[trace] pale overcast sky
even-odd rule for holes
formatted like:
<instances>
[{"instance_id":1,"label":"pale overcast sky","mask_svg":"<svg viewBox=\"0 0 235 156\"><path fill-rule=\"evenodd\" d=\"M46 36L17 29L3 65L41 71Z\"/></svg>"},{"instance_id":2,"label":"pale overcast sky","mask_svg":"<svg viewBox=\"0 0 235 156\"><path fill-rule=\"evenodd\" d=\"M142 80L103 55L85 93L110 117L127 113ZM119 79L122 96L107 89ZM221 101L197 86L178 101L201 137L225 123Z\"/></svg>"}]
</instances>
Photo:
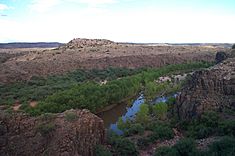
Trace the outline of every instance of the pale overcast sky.
<instances>
[{"instance_id":1,"label":"pale overcast sky","mask_svg":"<svg viewBox=\"0 0 235 156\"><path fill-rule=\"evenodd\" d=\"M231 43L235 42L235 0L0 0L0 42L11 42L24 41L28 42L49 41L67 42L74 38L98 38L109 39L114 41L125 42L179 43L210 42Z\"/></svg>"}]
</instances>

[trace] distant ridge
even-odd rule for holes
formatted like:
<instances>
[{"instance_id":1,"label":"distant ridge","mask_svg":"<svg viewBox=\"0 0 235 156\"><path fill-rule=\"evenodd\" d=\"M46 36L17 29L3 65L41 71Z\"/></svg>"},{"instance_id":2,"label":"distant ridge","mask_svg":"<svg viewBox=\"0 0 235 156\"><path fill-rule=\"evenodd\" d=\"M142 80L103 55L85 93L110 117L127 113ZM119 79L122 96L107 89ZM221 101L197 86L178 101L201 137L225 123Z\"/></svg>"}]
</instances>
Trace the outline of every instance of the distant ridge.
<instances>
[{"instance_id":1,"label":"distant ridge","mask_svg":"<svg viewBox=\"0 0 235 156\"><path fill-rule=\"evenodd\" d=\"M51 48L58 47L64 44L57 42L36 42L32 43L28 42L14 42L12 43L0 43L0 48L3 49L19 48Z\"/></svg>"}]
</instances>

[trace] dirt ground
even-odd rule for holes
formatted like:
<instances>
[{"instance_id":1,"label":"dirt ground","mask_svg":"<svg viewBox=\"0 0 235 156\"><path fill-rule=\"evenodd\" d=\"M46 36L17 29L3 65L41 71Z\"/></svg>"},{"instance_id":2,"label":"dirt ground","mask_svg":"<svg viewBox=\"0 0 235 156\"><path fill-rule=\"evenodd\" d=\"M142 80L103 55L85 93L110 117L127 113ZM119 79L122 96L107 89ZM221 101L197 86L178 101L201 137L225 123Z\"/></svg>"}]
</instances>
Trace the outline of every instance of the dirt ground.
<instances>
[{"instance_id":1,"label":"dirt ground","mask_svg":"<svg viewBox=\"0 0 235 156\"><path fill-rule=\"evenodd\" d=\"M44 76L56 74L60 74L78 69L102 69L110 67L125 67L129 68L152 67L160 67L164 65L171 64L181 63L189 61L205 60L206 61L213 61L217 51L226 50L222 47L204 46L189 46L180 45L182 46L158 45L145 45L112 43L105 45L84 45L77 47L69 46L60 48L50 49L30 48L32 49L0 49L0 57L2 61L0 63L0 83L7 83L24 80L29 80L33 76Z\"/></svg>"}]
</instances>

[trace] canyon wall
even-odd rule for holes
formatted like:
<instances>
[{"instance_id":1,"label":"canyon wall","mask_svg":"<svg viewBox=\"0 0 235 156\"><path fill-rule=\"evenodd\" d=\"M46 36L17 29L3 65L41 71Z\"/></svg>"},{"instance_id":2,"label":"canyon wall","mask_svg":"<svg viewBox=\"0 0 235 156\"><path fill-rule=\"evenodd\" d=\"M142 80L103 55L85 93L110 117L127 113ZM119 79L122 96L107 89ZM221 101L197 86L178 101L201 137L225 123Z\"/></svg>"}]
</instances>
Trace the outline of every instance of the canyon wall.
<instances>
[{"instance_id":1,"label":"canyon wall","mask_svg":"<svg viewBox=\"0 0 235 156\"><path fill-rule=\"evenodd\" d=\"M0 155L3 156L11 155L30 156L36 155L38 156L42 155L69 156L73 155L74 156L89 156L94 155L93 151L96 144L101 144L104 142L105 132L103 121L95 115L91 113L87 110L70 110L60 114L45 114L39 117L30 117L26 115L18 113L16 114L8 114L0 111Z\"/></svg>"},{"instance_id":2,"label":"canyon wall","mask_svg":"<svg viewBox=\"0 0 235 156\"><path fill-rule=\"evenodd\" d=\"M177 104L175 106L175 114L181 119L188 119L199 116L202 112L213 110L217 111L221 111L225 109L225 108L230 109L235 109L235 58L230 58L218 64L211 68L204 70L195 72L192 76L188 81L177 100Z\"/></svg>"}]
</instances>

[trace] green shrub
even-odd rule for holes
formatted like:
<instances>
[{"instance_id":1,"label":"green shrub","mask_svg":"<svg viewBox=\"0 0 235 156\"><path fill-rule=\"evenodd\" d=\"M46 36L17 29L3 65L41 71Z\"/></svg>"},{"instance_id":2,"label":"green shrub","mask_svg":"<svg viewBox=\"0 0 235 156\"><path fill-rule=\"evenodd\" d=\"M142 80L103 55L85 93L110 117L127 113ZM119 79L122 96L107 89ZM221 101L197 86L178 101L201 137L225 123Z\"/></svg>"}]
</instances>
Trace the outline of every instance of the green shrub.
<instances>
[{"instance_id":1,"label":"green shrub","mask_svg":"<svg viewBox=\"0 0 235 156\"><path fill-rule=\"evenodd\" d=\"M107 140L108 144L113 145L115 144L117 140L122 139L122 136L118 135L114 132L111 130L109 130L107 136Z\"/></svg>"},{"instance_id":2,"label":"green shrub","mask_svg":"<svg viewBox=\"0 0 235 156\"><path fill-rule=\"evenodd\" d=\"M201 152L196 149L196 145L193 139L186 138L179 141L172 147L162 147L156 150L155 152L155 156L197 156L204 155L206 152L205 153Z\"/></svg>"},{"instance_id":3,"label":"green shrub","mask_svg":"<svg viewBox=\"0 0 235 156\"><path fill-rule=\"evenodd\" d=\"M191 128L187 133L188 136L191 137L199 139L206 138L213 134L214 134L214 129L210 127L204 126L206 125L198 124L200 125L195 125L191 126Z\"/></svg>"},{"instance_id":4,"label":"green shrub","mask_svg":"<svg viewBox=\"0 0 235 156\"><path fill-rule=\"evenodd\" d=\"M97 145L95 148L95 156L112 156L112 153L106 148L102 145Z\"/></svg>"},{"instance_id":5,"label":"green shrub","mask_svg":"<svg viewBox=\"0 0 235 156\"><path fill-rule=\"evenodd\" d=\"M215 143L211 143L213 144L209 146L209 153L214 156L234 156L235 154L235 138L231 137L226 137L222 139L222 140L214 142Z\"/></svg>"},{"instance_id":6,"label":"green shrub","mask_svg":"<svg viewBox=\"0 0 235 156\"><path fill-rule=\"evenodd\" d=\"M138 154L138 152L136 148L134 143L133 143L127 139L117 139L114 145L115 151L119 154L117 155L124 156L137 156Z\"/></svg>"},{"instance_id":7,"label":"green shrub","mask_svg":"<svg viewBox=\"0 0 235 156\"><path fill-rule=\"evenodd\" d=\"M219 121L219 117L217 112L204 112L201 117L196 119L190 120L192 121L185 121L180 124L179 125L180 128L187 131L186 133L188 137L191 137L199 139L208 137L212 135L217 134L218 130Z\"/></svg>"},{"instance_id":8,"label":"green shrub","mask_svg":"<svg viewBox=\"0 0 235 156\"><path fill-rule=\"evenodd\" d=\"M46 123L48 124L41 124L37 127L37 131L43 136L47 136L52 132L55 130L55 124L51 123Z\"/></svg>"},{"instance_id":9,"label":"green shrub","mask_svg":"<svg viewBox=\"0 0 235 156\"><path fill-rule=\"evenodd\" d=\"M76 113L72 112L66 112L65 115L65 119L70 122L77 120L77 116Z\"/></svg>"},{"instance_id":10,"label":"green shrub","mask_svg":"<svg viewBox=\"0 0 235 156\"><path fill-rule=\"evenodd\" d=\"M172 126L167 122L158 120L154 120L152 121L147 125L146 129L152 131L154 131L155 128L159 126L168 127Z\"/></svg>"},{"instance_id":11,"label":"green shrub","mask_svg":"<svg viewBox=\"0 0 235 156\"><path fill-rule=\"evenodd\" d=\"M176 149L180 156L187 156L196 155L197 150L196 149L196 145L194 141L195 140L193 140L189 138L184 138L186 139L183 139L177 142L173 147Z\"/></svg>"},{"instance_id":12,"label":"green shrub","mask_svg":"<svg viewBox=\"0 0 235 156\"><path fill-rule=\"evenodd\" d=\"M137 123L135 124L131 124L129 128L125 131L125 135L127 136L136 135L137 134L142 135L143 134L145 129L141 124Z\"/></svg>"},{"instance_id":13,"label":"green shrub","mask_svg":"<svg viewBox=\"0 0 235 156\"><path fill-rule=\"evenodd\" d=\"M45 121L49 122L53 120L55 116L55 114L49 113L44 113L46 114L42 114L41 117L42 120Z\"/></svg>"},{"instance_id":14,"label":"green shrub","mask_svg":"<svg viewBox=\"0 0 235 156\"><path fill-rule=\"evenodd\" d=\"M145 86L145 90L144 94L145 92L145 96L147 99L151 99L153 98L158 94L159 94L166 89L169 85L169 83L168 82L162 83L157 83L153 81L149 81L147 82L146 82Z\"/></svg>"},{"instance_id":15,"label":"green shrub","mask_svg":"<svg viewBox=\"0 0 235 156\"><path fill-rule=\"evenodd\" d=\"M150 124L149 124L147 128L146 129L150 130L154 133L149 136L152 142L156 141L154 140L162 139L160 140L168 139L172 139L174 137L174 133L171 127L167 123L163 122L154 122Z\"/></svg>"},{"instance_id":16,"label":"green shrub","mask_svg":"<svg viewBox=\"0 0 235 156\"><path fill-rule=\"evenodd\" d=\"M203 113L199 122L204 125L208 127L212 127L213 128L218 127L219 119L218 113L216 112L210 111L212 112L207 112Z\"/></svg>"},{"instance_id":17,"label":"green shrub","mask_svg":"<svg viewBox=\"0 0 235 156\"><path fill-rule=\"evenodd\" d=\"M175 148L169 147L162 147L157 149L156 150L154 156L179 156L179 154Z\"/></svg>"},{"instance_id":18,"label":"green shrub","mask_svg":"<svg viewBox=\"0 0 235 156\"><path fill-rule=\"evenodd\" d=\"M152 125L151 131L152 129L153 133L154 134L150 135L150 139L153 141L160 139L163 140L168 139L172 139L174 137L174 133L171 127L170 127L166 125L161 124L157 124L153 126Z\"/></svg>"},{"instance_id":19,"label":"green shrub","mask_svg":"<svg viewBox=\"0 0 235 156\"><path fill-rule=\"evenodd\" d=\"M226 120L219 123L219 129L218 127L219 131L219 134L222 135L230 135L235 136L235 120Z\"/></svg>"},{"instance_id":20,"label":"green shrub","mask_svg":"<svg viewBox=\"0 0 235 156\"><path fill-rule=\"evenodd\" d=\"M167 116L168 106L166 103L162 102L159 103L152 106L153 113L157 118L161 120L165 120Z\"/></svg>"},{"instance_id":21,"label":"green shrub","mask_svg":"<svg viewBox=\"0 0 235 156\"><path fill-rule=\"evenodd\" d=\"M146 104L142 104L140 107L140 109L136 115L135 121L138 123L144 124L148 122L149 120L149 106Z\"/></svg>"}]
</instances>

